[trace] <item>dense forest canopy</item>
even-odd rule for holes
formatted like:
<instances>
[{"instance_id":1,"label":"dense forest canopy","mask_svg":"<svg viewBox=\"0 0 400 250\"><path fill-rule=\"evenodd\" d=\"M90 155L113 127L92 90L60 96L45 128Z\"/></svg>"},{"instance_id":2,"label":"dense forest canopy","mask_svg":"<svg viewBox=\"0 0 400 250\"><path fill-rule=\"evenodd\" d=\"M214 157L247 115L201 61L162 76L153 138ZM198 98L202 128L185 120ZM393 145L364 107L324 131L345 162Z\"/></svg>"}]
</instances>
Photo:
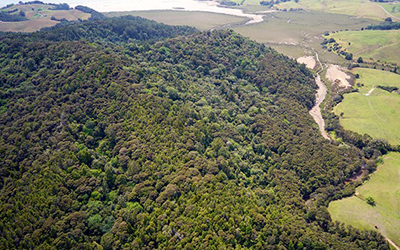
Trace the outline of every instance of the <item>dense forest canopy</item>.
<instances>
[{"instance_id":1,"label":"dense forest canopy","mask_svg":"<svg viewBox=\"0 0 400 250\"><path fill-rule=\"evenodd\" d=\"M78 40L97 41L120 42L146 41L151 42L171 37L190 34L197 30L188 26L170 26L139 17L127 16L122 17L108 18L97 20L81 22L71 25L68 23L61 23L55 26L43 29L43 31L34 34L32 38L49 40L54 41L73 41Z\"/></svg>"},{"instance_id":2,"label":"dense forest canopy","mask_svg":"<svg viewBox=\"0 0 400 250\"><path fill-rule=\"evenodd\" d=\"M316 84L311 73L305 67L265 46L251 41L231 31L196 32L188 27L171 27L136 18L120 19L80 23L46 30L32 35L6 34L0 40L0 248L46 248L68 249L73 248L102 249L199 248L317 249L390 249L383 237L375 232L356 230L331 221L326 206L330 200L351 194L355 187L346 181L365 164L363 154L357 149L332 145L321 137L308 111L314 105Z\"/></svg>"}]
</instances>

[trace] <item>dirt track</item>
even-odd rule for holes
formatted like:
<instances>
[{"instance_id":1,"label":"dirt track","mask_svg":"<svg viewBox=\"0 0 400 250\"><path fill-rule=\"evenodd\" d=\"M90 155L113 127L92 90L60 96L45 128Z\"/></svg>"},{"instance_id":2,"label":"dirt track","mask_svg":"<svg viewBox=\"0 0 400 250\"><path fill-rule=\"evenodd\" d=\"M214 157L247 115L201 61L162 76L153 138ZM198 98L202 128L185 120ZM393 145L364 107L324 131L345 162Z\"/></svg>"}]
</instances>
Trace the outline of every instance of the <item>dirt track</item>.
<instances>
[{"instance_id":1,"label":"dirt track","mask_svg":"<svg viewBox=\"0 0 400 250\"><path fill-rule=\"evenodd\" d=\"M319 73L323 70L323 66L319 59L319 56L317 52L316 55L316 59L320 65L320 69L317 73L315 79L318 86L319 87L316 94L316 101L314 106L309 112L309 113L313 118L317 124L322 135L325 139L330 140L332 139L328 136L328 135L325 129L325 123L323 118L322 115L320 107L321 104L324 100L326 96L327 92L327 88L322 81L320 76ZM303 57L298 59L299 62L305 62L307 67L311 68L315 68L316 64L314 57Z\"/></svg>"},{"instance_id":2,"label":"dirt track","mask_svg":"<svg viewBox=\"0 0 400 250\"><path fill-rule=\"evenodd\" d=\"M331 140L325 130L325 123L321 113L320 106L320 105L324 100L326 96L327 92L327 88L322 82L319 74L318 73L316 79L315 77L316 82L319 87L319 88L316 94L316 102L314 106L309 112L310 114L314 119L317 124L322 135L325 139L330 140Z\"/></svg>"}]
</instances>

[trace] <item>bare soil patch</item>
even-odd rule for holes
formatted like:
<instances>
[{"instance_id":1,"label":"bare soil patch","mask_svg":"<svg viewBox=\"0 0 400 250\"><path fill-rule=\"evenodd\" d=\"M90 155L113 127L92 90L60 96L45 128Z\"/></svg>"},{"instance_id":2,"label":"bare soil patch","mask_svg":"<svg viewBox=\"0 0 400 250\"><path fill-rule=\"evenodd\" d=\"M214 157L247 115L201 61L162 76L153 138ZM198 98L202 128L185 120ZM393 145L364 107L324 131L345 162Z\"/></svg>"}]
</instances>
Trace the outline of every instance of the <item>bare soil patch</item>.
<instances>
[{"instance_id":1,"label":"bare soil patch","mask_svg":"<svg viewBox=\"0 0 400 250\"><path fill-rule=\"evenodd\" d=\"M316 61L313 56L304 56L299 58L298 57L297 62L301 64L303 63L307 66L306 67L310 69L314 69L316 65Z\"/></svg>"},{"instance_id":2,"label":"bare soil patch","mask_svg":"<svg viewBox=\"0 0 400 250\"><path fill-rule=\"evenodd\" d=\"M345 73L345 70L341 67L337 65L329 65L328 69L327 67L326 78L329 79L333 84L337 84L339 88L350 88L351 86L350 81L351 83L351 77L349 74Z\"/></svg>"}]
</instances>

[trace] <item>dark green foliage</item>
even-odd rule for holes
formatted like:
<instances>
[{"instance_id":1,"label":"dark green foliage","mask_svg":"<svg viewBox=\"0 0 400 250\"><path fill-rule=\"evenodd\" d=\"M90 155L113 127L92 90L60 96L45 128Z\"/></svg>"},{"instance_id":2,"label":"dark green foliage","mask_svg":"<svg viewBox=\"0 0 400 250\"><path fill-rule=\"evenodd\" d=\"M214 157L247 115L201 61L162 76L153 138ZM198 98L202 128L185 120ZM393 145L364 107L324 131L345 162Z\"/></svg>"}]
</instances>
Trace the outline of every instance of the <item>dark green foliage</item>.
<instances>
[{"instance_id":1,"label":"dark green foliage","mask_svg":"<svg viewBox=\"0 0 400 250\"><path fill-rule=\"evenodd\" d=\"M34 38L17 35L9 35L1 39L0 46L0 189L0 249L39 249L100 249L144 249L163 248L215 249L238 248L281 249L389 249L383 237L375 232L360 231L332 222L326 209L328 202L354 191L353 185L344 183L365 164L360 150L332 145L321 137L308 111L314 104L315 83L310 72L305 67L265 46L251 41L231 31L204 32L154 43L106 44L83 41L49 42L50 33L61 34L59 29L36 33ZM82 26L104 29L100 21ZM90 36L99 35L94 30ZM98 40L96 36L86 40Z\"/></svg>"},{"instance_id":2,"label":"dark green foliage","mask_svg":"<svg viewBox=\"0 0 400 250\"><path fill-rule=\"evenodd\" d=\"M368 196L366 199L367 204L372 205L370 206L375 206L376 204L374 199L372 198L374 197Z\"/></svg>"},{"instance_id":3,"label":"dark green foliage","mask_svg":"<svg viewBox=\"0 0 400 250\"><path fill-rule=\"evenodd\" d=\"M111 18L93 21L88 21L72 24L68 23L64 24L60 24L53 27L43 29L43 31L32 35L30 39L35 38L40 40L61 41L76 41L80 40L95 41L124 42L145 41L152 42L171 37L190 34L196 31L196 29L186 26L170 26L139 17L127 16Z\"/></svg>"},{"instance_id":4,"label":"dark green foliage","mask_svg":"<svg viewBox=\"0 0 400 250\"><path fill-rule=\"evenodd\" d=\"M70 6L69 5L65 3L60 3L62 4L49 4L54 6L54 7L50 9L55 10L69 10L70 8Z\"/></svg>"},{"instance_id":5,"label":"dark green foliage","mask_svg":"<svg viewBox=\"0 0 400 250\"><path fill-rule=\"evenodd\" d=\"M379 24L374 25L370 25L365 28L368 30L396 30L400 29L400 22L393 22L391 18L386 18L385 21Z\"/></svg>"},{"instance_id":6,"label":"dark green foliage","mask_svg":"<svg viewBox=\"0 0 400 250\"><path fill-rule=\"evenodd\" d=\"M292 0L271 0L269 1L260 1L260 5L273 7L274 4L277 4L285 2L289 2ZM296 0L295 2L297 2Z\"/></svg>"},{"instance_id":7,"label":"dark green foliage","mask_svg":"<svg viewBox=\"0 0 400 250\"><path fill-rule=\"evenodd\" d=\"M391 92L398 91L399 89L398 87L394 86L384 86L378 85L380 86L376 86L381 89L382 89L391 93Z\"/></svg>"},{"instance_id":8,"label":"dark green foliage","mask_svg":"<svg viewBox=\"0 0 400 250\"><path fill-rule=\"evenodd\" d=\"M331 43L336 43L336 40L333 38L327 39L325 38L323 42L322 41L321 45L325 45ZM329 33L328 34L329 36Z\"/></svg>"},{"instance_id":9,"label":"dark green foliage","mask_svg":"<svg viewBox=\"0 0 400 250\"><path fill-rule=\"evenodd\" d=\"M352 60L353 58L353 54L351 53L346 53L345 55L345 59L348 60Z\"/></svg>"},{"instance_id":10,"label":"dark green foliage","mask_svg":"<svg viewBox=\"0 0 400 250\"><path fill-rule=\"evenodd\" d=\"M97 20L106 19L106 17L104 15L97 11L88 7L80 5L79 5L74 8L77 10L82 11L82 12L91 14L91 18L90 16L89 20Z\"/></svg>"},{"instance_id":11,"label":"dark green foliage","mask_svg":"<svg viewBox=\"0 0 400 250\"><path fill-rule=\"evenodd\" d=\"M4 12L0 12L0 21L7 22L16 22L29 20L25 17L25 13L22 14L24 15L18 14L19 15L13 14L9 14Z\"/></svg>"}]
</instances>

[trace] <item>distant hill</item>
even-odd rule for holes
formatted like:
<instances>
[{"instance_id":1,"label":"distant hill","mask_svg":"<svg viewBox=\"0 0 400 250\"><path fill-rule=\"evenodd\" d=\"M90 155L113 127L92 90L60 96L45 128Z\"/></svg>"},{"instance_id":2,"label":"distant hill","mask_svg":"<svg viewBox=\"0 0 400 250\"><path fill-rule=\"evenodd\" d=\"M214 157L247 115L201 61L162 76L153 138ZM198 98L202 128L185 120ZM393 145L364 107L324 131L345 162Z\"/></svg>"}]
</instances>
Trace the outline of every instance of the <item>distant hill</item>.
<instances>
[{"instance_id":1,"label":"distant hill","mask_svg":"<svg viewBox=\"0 0 400 250\"><path fill-rule=\"evenodd\" d=\"M151 42L181 35L187 35L197 31L196 29L188 26L170 26L139 17L127 16L113 18L95 19L91 22L84 22L72 24L59 24L53 27L47 28L41 32L30 35L31 38L51 40L52 41L75 41L79 40L96 41L122 42L137 41L146 41Z\"/></svg>"},{"instance_id":2,"label":"distant hill","mask_svg":"<svg viewBox=\"0 0 400 250\"><path fill-rule=\"evenodd\" d=\"M25 3L13 5L13 4L8 5L0 9L0 22L0 31L21 32L33 32L45 27L51 27L63 21L71 21L86 20L90 18L91 14L83 8L80 10L70 8L68 4L45 4L39 0Z\"/></svg>"}]
</instances>

